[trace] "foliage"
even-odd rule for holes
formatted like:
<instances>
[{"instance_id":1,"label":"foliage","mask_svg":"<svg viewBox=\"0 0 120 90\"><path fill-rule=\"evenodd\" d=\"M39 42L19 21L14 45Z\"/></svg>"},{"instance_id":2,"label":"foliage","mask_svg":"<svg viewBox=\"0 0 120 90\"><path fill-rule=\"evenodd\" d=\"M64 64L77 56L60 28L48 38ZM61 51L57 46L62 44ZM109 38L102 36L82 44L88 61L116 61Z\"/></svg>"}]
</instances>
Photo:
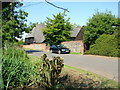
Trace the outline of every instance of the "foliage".
<instances>
[{"instance_id":1,"label":"foliage","mask_svg":"<svg viewBox=\"0 0 120 90\"><path fill-rule=\"evenodd\" d=\"M53 59L51 60L48 59L46 54L45 53L42 57L41 55L41 62L40 63L36 63L36 65L34 65L38 68L36 68L38 72L39 70L40 75L42 78L41 77L41 82L40 83L47 88L51 89L50 88L52 89L55 88L55 87L58 83L58 78L61 72L64 65L63 63L63 59L59 57L53 57Z\"/></svg>"},{"instance_id":2,"label":"foliage","mask_svg":"<svg viewBox=\"0 0 120 90\"><path fill-rule=\"evenodd\" d=\"M14 45L18 46L23 45L24 45L25 42L22 40L18 40L20 41L14 42Z\"/></svg>"},{"instance_id":3,"label":"foliage","mask_svg":"<svg viewBox=\"0 0 120 90\"><path fill-rule=\"evenodd\" d=\"M118 54L120 58L120 55L118 53L120 50L120 48L118 48L118 41L116 35L112 34L114 35L108 35L104 34L100 36L95 42L96 43L90 46L90 51L89 49L88 53L98 55L109 56L118 57Z\"/></svg>"},{"instance_id":4,"label":"foliage","mask_svg":"<svg viewBox=\"0 0 120 90\"><path fill-rule=\"evenodd\" d=\"M46 25L45 29L43 31L44 34L47 42L51 45L54 45L59 44L63 41L67 41L71 39L70 38L71 32L70 32L72 29L72 25L69 21L70 18L66 19L65 18L66 14L65 16L65 12L63 13L58 13L57 15L53 15L54 18L53 19L47 18Z\"/></svg>"},{"instance_id":5,"label":"foliage","mask_svg":"<svg viewBox=\"0 0 120 90\"><path fill-rule=\"evenodd\" d=\"M30 56L29 58L28 56L24 50L23 50L19 47L9 43L10 44L5 44L4 49L3 47L2 60L2 72L0 72L1 75L2 73L3 83L3 89L11 89L19 87L32 86L42 86L46 88L54 88L54 86L58 84L58 79L59 75L61 72L63 65L63 59L59 57L55 57L51 60L47 59L47 57L45 53L41 58L36 59L35 57L33 61Z\"/></svg>"},{"instance_id":6,"label":"foliage","mask_svg":"<svg viewBox=\"0 0 120 90\"><path fill-rule=\"evenodd\" d=\"M29 27L31 31L34 27L37 27L35 26L39 23L38 22L34 23L30 22Z\"/></svg>"},{"instance_id":7,"label":"foliage","mask_svg":"<svg viewBox=\"0 0 120 90\"><path fill-rule=\"evenodd\" d=\"M84 28L84 42L86 46L86 49L89 50L90 45L91 45L95 44L95 40L101 36L99 35L106 34L110 34L110 35L114 33L117 29L118 28L114 28L111 26L116 26L118 23L118 19L113 15L112 14L110 11L106 11L105 13L96 12L94 16L93 14L93 17L89 19L89 21L85 27Z\"/></svg>"},{"instance_id":8,"label":"foliage","mask_svg":"<svg viewBox=\"0 0 120 90\"><path fill-rule=\"evenodd\" d=\"M31 71L32 70L31 66L32 68L32 64L31 64L27 55L21 48L14 46L12 45L14 44L6 44L4 48L3 47L2 60L2 73L4 88L5 89L7 90L9 88L13 88L17 87L22 86L25 84L27 84L28 81L29 83Z\"/></svg>"},{"instance_id":9,"label":"foliage","mask_svg":"<svg viewBox=\"0 0 120 90\"><path fill-rule=\"evenodd\" d=\"M23 40L19 40L21 41L18 41L18 45L23 45L25 42Z\"/></svg>"},{"instance_id":10,"label":"foliage","mask_svg":"<svg viewBox=\"0 0 120 90\"><path fill-rule=\"evenodd\" d=\"M26 18L28 15L29 14L24 11L20 9L19 11L19 9L23 4L19 2L10 2L12 3L7 3L7 6L2 9L2 40L3 42L6 41L6 40L11 42L18 41L16 38L17 36L17 38L21 38L24 31L27 32L29 32L30 28L28 27L27 26L25 22L27 21Z\"/></svg>"}]
</instances>

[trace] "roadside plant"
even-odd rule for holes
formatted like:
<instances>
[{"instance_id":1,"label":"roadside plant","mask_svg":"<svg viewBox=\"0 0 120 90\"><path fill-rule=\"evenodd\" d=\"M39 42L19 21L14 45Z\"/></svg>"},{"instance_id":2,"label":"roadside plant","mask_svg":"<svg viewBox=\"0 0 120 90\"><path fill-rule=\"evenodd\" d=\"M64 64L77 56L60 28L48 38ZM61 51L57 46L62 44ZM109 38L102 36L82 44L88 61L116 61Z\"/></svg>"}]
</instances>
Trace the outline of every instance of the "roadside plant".
<instances>
[{"instance_id":1,"label":"roadside plant","mask_svg":"<svg viewBox=\"0 0 120 90\"><path fill-rule=\"evenodd\" d=\"M120 49L118 47L118 41L116 35L112 34L114 35L108 35L104 34L100 36L95 42L95 44L90 46L90 50L86 53L96 55L110 56L115 57L120 57L119 53Z\"/></svg>"},{"instance_id":2,"label":"roadside plant","mask_svg":"<svg viewBox=\"0 0 120 90\"><path fill-rule=\"evenodd\" d=\"M7 44L5 44L4 48L3 46L2 59L2 75L4 88L5 90L14 88L18 87L22 87L29 82L30 78L31 70L31 64L27 55L20 47L14 46L14 45L9 43L9 45Z\"/></svg>"},{"instance_id":3,"label":"roadside plant","mask_svg":"<svg viewBox=\"0 0 120 90\"><path fill-rule=\"evenodd\" d=\"M42 55L40 60L40 58L33 61L31 59L22 48L9 43L8 45L8 43L4 45L2 55L2 71L3 85L3 89L7 90L10 89L10 90L16 88L22 88L27 86L29 87L33 86L37 87L40 86L45 88L49 88L50 89L55 87L58 83L58 78L64 65L63 63L63 59L60 57L53 57L53 59L51 60L48 59L46 54Z\"/></svg>"},{"instance_id":4,"label":"roadside plant","mask_svg":"<svg viewBox=\"0 0 120 90\"><path fill-rule=\"evenodd\" d=\"M50 89L54 89L55 87L59 82L58 81L58 77L59 77L61 72L64 65L63 62L63 58L59 57L53 57L52 60L50 60L48 59L46 54L45 53L42 57L41 55L41 59L42 63L40 73L41 71L42 81L43 83L41 84L45 85L45 87Z\"/></svg>"}]
</instances>

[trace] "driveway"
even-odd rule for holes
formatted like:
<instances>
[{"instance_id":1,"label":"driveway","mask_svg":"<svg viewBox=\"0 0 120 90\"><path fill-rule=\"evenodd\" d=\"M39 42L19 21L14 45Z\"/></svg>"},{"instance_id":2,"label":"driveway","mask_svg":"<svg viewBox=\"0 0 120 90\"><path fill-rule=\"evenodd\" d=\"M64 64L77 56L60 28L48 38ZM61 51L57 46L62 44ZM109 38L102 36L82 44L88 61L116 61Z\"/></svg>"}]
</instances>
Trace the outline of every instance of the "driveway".
<instances>
[{"instance_id":1,"label":"driveway","mask_svg":"<svg viewBox=\"0 0 120 90\"><path fill-rule=\"evenodd\" d=\"M81 55L65 54L55 54L48 52L33 52L29 53L30 55L39 56L40 56L44 53L46 53L50 59L51 58L53 57L51 56L60 56L64 58L64 64L75 67L85 70L99 74L108 78L114 80L118 82L118 58L107 57L87 55Z\"/></svg>"}]
</instances>

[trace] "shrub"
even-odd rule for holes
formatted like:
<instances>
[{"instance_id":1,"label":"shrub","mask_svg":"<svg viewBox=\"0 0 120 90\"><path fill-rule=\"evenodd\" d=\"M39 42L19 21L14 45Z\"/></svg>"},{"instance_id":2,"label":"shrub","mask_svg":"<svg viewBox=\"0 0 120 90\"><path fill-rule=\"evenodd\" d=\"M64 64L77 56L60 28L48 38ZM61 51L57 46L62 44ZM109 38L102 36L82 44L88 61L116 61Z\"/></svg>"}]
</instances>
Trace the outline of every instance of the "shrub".
<instances>
[{"instance_id":1,"label":"shrub","mask_svg":"<svg viewBox=\"0 0 120 90\"><path fill-rule=\"evenodd\" d=\"M24 45L25 42L21 40L17 42L14 43L17 45Z\"/></svg>"},{"instance_id":2,"label":"shrub","mask_svg":"<svg viewBox=\"0 0 120 90\"><path fill-rule=\"evenodd\" d=\"M17 87L22 86L28 82L29 82L30 78L31 70L31 64L27 55L21 48L11 45L13 44L9 45L6 44L4 48L3 47L2 60L2 74L4 89L13 88Z\"/></svg>"},{"instance_id":3,"label":"shrub","mask_svg":"<svg viewBox=\"0 0 120 90\"><path fill-rule=\"evenodd\" d=\"M58 79L59 75L61 72L63 65L64 67L63 60L63 59L59 57L55 57L51 60L48 59L46 54L45 54L40 58L42 59L38 58L39 59L34 58L34 60L27 55L25 51L21 48L12 44L5 44L4 49L3 47L2 60L2 71L3 85L3 89L9 89L18 88L18 87L22 88L26 86L40 86L51 89L55 88L54 85L55 87L58 83ZM1 75L1 71L0 73Z\"/></svg>"},{"instance_id":4,"label":"shrub","mask_svg":"<svg viewBox=\"0 0 120 90\"><path fill-rule=\"evenodd\" d=\"M118 42L117 38L114 34L112 35L108 35L104 34L100 36L95 42L95 44L90 46L90 49L87 53L98 55L109 56L118 57L118 52L120 49L118 49Z\"/></svg>"},{"instance_id":5,"label":"shrub","mask_svg":"<svg viewBox=\"0 0 120 90\"><path fill-rule=\"evenodd\" d=\"M47 89L55 89L55 88L58 84L59 83L58 80L60 74L64 65L63 63L63 59L60 57L53 57L53 59L52 60L48 59L46 54L42 55L44 56L41 56L40 62L36 62L35 64L35 68L39 76L38 80L39 79L38 81L36 78L35 82L36 84L36 82L43 86ZM37 73L36 76L34 77L37 77Z\"/></svg>"}]
</instances>

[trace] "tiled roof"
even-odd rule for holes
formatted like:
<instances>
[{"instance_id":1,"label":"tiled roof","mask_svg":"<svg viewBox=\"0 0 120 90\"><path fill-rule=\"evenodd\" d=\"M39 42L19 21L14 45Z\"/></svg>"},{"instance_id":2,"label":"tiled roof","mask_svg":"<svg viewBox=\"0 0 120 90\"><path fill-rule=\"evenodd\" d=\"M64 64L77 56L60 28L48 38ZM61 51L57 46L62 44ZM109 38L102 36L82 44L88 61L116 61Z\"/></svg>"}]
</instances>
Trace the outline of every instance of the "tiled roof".
<instances>
[{"instance_id":1,"label":"tiled roof","mask_svg":"<svg viewBox=\"0 0 120 90\"><path fill-rule=\"evenodd\" d=\"M46 26L42 24L38 24L38 26L37 24L35 28L33 28L32 33L34 37L36 43L40 43L44 41L45 40L42 30L42 29Z\"/></svg>"},{"instance_id":2,"label":"tiled roof","mask_svg":"<svg viewBox=\"0 0 120 90\"><path fill-rule=\"evenodd\" d=\"M82 27L78 26L74 28L72 32L71 30L71 37L76 37L79 32L80 32L81 28Z\"/></svg>"},{"instance_id":3,"label":"tiled roof","mask_svg":"<svg viewBox=\"0 0 120 90\"><path fill-rule=\"evenodd\" d=\"M28 35L27 34L25 38L35 37L30 33Z\"/></svg>"},{"instance_id":4,"label":"tiled roof","mask_svg":"<svg viewBox=\"0 0 120 90\"><path fill-rule=\"evenodd\" d=\"M37 24L39 25L35 25L37 26L33 28L30 35L30 33L24 38L34 37L34 41L37 43L40 43L44 41L45 40L42 30L45 26L46 25L41 24Z\"/></svg>"}]
</instances>

